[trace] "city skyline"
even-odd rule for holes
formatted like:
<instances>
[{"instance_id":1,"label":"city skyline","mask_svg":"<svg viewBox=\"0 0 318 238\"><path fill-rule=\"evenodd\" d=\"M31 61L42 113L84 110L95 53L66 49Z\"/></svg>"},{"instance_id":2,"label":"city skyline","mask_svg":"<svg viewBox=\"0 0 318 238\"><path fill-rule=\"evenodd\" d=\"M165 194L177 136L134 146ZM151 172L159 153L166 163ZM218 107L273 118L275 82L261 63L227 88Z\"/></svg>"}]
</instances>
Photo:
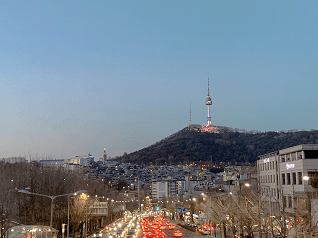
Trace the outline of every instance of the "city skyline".
<instances>
[{"instance_id":1,"label":"city skyline","mask_svg":"<svg viewBox=\"0 0 318 238\"><path fill-rule=\"evenodd\" d=\"M93 3L81 1L62 1L48 2L36 1L32 3L21 2L4 2L0 10L1 30L4 34L1 39L0 112L0 157L39 155L66 159L91 153L97 159L103 156L103 150L106 146L107 155L112 157L144 148L188 126L189 122L189 105L191 101L191 119L193 124L207 125L207 109L204 102L207 96L207 78L209 78L210 93L213 103L210 113L212 124L249 130L274 131L296 129L316 129L318 114L316 107L318 82L317 78L318 42L317 15L318 3L293 1L241 2L224 1L220 2L203 1L199 3L191 1L114 1L98 1Z\"/></svg>"}]
</instances>

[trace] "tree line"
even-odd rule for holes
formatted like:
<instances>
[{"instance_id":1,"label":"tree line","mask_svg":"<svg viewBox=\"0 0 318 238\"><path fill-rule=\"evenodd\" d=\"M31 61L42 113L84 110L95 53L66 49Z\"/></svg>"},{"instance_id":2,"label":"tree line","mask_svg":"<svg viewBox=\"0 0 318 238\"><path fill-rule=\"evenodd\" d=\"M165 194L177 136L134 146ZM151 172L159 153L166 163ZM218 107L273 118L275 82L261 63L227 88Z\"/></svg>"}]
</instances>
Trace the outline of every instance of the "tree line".
<instances>
[{"instance_id":1,"label":"tree line","mask_svg":"<svg viewBox=\"0 0 318 238\"><path fill-rule=\"evenodd\" d=\"M29 163L8 163L0 162L0 219L2 231L0 237L3 237L3 231L9 227L9 223L15 222L16 224L49 225L51 213L51 199L47 197L20 193L18 189L25 189L33 193L53 196L73 193L80 190L86 190L88 195L85 199L85 204L83 199L78 197L65 196L54 198L53 227L61 231L62 229L62 224L67 224L68 214L68 203L69 207L71 224L70 229L73 235L77 232L83 233L83 227L84 217L89 206L96 201L95 196L103 197L107 197L110 201L117 196L116 191L111 189L104 181L88 179L86 170L82 168L72 171L66 170L62 167L44 166L34 161ZM90 217L89 229L94 229L100 222L98 217ZM113 205L109 207L109 216L112 212ZM103 217L104 221L110 217Z\"/></svg>"}]
</instances>

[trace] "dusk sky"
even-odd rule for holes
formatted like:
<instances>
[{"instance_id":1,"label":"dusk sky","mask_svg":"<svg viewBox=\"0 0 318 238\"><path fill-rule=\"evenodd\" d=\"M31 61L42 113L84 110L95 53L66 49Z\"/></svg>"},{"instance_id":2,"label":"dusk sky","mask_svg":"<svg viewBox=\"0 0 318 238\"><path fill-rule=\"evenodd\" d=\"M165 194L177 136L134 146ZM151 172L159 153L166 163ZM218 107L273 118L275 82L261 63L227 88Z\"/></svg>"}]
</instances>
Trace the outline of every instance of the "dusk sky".
<instances>
[{"instance_id":1,"label":"dusk sky","mask_svg":"<svg viewBox=\"0 0 318 238\"><path fill-rule=\"evenodd\" d=\"M207 92L207 78L210 77L210 92L213 103L211 107L212 124L249 130L272 131L295 129L318 129L318 1L257 1L253 0L241 1L133 0L69 1L1 1L0 10L0 158L15 156L32 156L61 158L65 159L80 155L93 154L96 160L102 156L104 146L111 157L144 148L188 126L190 101L192 106L192 122L196 124L206 124L207 110L205 103Z\"/></svg>"}]
</instances>

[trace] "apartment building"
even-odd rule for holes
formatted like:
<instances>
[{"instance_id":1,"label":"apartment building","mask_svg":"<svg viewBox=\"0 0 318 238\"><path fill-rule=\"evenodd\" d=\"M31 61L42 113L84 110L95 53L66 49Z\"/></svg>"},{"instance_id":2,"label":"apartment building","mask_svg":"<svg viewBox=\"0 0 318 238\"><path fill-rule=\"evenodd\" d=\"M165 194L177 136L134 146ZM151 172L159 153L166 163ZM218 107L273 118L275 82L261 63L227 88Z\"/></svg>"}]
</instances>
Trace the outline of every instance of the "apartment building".
<instances>
[{"instance_id":1,"label":"apartment building","mask_svg":"<svg viewBox=\"0 0 318 238\"><path fill-rule=\"evenodd\" d=\"M167 198L171 197L175 197L177 194L177 190L178 186L177 185L176 180L153 180L152 183L152 199L158 201L165 197Z\"/></svg>"}]
</instances>

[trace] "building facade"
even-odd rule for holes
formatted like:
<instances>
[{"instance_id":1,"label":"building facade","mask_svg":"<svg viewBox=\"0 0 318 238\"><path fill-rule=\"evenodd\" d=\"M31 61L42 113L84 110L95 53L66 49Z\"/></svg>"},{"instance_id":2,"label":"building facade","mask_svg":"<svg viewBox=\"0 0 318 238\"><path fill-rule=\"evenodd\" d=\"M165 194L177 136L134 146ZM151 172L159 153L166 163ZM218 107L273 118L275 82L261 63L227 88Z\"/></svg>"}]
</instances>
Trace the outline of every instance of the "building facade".
<instances>
[{"instance_id":1,"label":"building facade","mask_svg":"<svg viewBox=\"0 0 318 238\"><path fill-rule=\"evenodd\" d=\"M259 187L260 200L267 202L268 211L273 214L278 214L283 211L287 213L293 214L296 210L301 211L305 211L309 209L310 199L314 198L315 186L314 181L316 180L318 172L318 144L302 144L259 156L260 159L257 162L257 167Z\"/></svg>"},{"instance_id":2,"label":"building facade","mask_svg":"<svg viewBox=\"0 0 318 238\"><path fill-rule=\"evenodd\" d=\"M152 199L158 201L162 200L165 196L165 198L174 197L178 194L177 189L178 188L176 180L153 180L152 183Z\"/></svg>"}]
</instances>

